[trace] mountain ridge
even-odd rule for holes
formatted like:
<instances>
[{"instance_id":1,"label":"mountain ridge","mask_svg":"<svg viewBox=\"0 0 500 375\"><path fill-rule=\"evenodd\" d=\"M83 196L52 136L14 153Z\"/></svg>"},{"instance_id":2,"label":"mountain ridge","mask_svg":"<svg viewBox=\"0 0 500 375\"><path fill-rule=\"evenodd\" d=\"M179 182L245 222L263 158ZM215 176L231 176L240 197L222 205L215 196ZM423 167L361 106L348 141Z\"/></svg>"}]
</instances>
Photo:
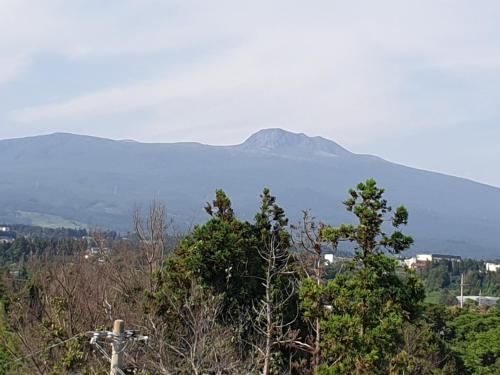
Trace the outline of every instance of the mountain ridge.
<instances>
[{"instance_id":1,"label":"mountain ridge","mask_svg":"<svg viewBox=\"0 0 500 375\"><path fill-rule=\"evenodd\" d=\"M318 219L335 225L351 219L342 206L349 188L368 178L374 178L386 189L389 202L394 205L405 204L410 209L410 225L408 229L416 238L419 250L465 254L472 253L493 256L499 251L494 238L500 223L500 188L461 178L399 165L374 156L353 153L334 142L321 137L311 137L278 129L269 129L258 132L239 145L215 146L192 142L172 143L142 143L62 133L0 141L0 158L4 175L0 191L0 221L30 221L28 217L56 216L68 221L84 223L89 226L125 230L130 229L133 207L145 207L150 200L159 199L166 202L170 214L179 223L203 222L206 218L203 212L204 203L211 200L215 189L224 188L233 200L237 213L249 221L257 210L259 193L267 185L276 196L293 222L299 220L302 210L309 208Z\"/></svg>"},{"instance_id":2,"label":"mountain ridge","mask_svg":"<svg viewBox=\"0 0 500 375\"><path fill-rule=\"evenodd\" d=\"M220 149L227 149L245 151L263 151L261 150L253 150L245 144L254 136L262 132L278 130L288 134L304 136L310 139L319 139L332 144L336 147L340 148L350 155L369 158L416 170L440 175L467 181L487 187L495 189L500 189L500 187L466 177L449 174L445 172L425 169L420 167L410 166L386 159L376 155L363 153L355 153L346 149L330 139L319 136L308 136L304 133L297 133L278 128L265 128L254 133L247 138L242 142L237 144L221 145L215 145L207 143L192 141L164 142L145 142L132 139L116 139L104 137L82 134L67 132L57 132L32 136L14 138L0 139L0 144L4 142L36 139L56 137L66 137L69 139L83 139L127 144L144 145L154 145L158 146L167 145L195 145L203 147L208 147Z\"/></svg>"}]
</instances>

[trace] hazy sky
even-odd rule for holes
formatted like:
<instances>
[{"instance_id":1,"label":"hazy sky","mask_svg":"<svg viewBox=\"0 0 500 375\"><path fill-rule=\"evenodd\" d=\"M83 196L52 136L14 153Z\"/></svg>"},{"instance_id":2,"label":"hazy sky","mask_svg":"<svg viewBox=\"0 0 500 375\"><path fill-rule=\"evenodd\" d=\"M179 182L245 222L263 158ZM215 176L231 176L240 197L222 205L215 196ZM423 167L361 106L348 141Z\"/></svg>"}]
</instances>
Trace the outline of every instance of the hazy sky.
<instances>
[{"instance_id":1,"label":"hazy sky","mask_svg":"<svg viewBox=\"0 0 500 375\"><path fill-rule=\"evenodd\" d=\"M278 127L333 139L355 152L372 153L400 163L466 177L500 187L500 0L487 0L301 1L285 0L250 1L70 0L0 0L0 139L61 131L143 141L199 141L212 144L238 144L250 134L262 128Z\"/></svg>"}]
</instances>

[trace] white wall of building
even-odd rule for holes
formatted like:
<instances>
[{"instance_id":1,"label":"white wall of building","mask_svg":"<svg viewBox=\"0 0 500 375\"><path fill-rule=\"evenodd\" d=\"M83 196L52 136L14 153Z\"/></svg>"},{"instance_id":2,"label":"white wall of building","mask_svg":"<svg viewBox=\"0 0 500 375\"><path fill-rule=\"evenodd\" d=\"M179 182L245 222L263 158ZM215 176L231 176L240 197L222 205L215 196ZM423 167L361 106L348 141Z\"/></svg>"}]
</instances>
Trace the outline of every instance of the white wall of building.
<instances>
[{"instance_id":1,"label":"white wall of building","mask_svg":"<svg viewBox=\"0 0 500 375\"><path fill-rule=\"evenodd\" d=\"M500 264L490 263L486 263L486 270L490 272L495 272L500 271Z\"/></svg>"},{"instance_id":2,"label":"white wall of building","mask_svg":"<svg viewBox=\"0 0 500 375\"><path fill-rule=\"evenodd\" d=\"M333 263L334 254L324 254L324 258L326 262L331 263Z\"/></svg>"},{"instance_id":3,"label":"white wall of building","mask_svg":"<svg viewBox=\"0 0 500 375\"><path fill-rule=\"evenodd\" d=\"M411 257L413 258L406 259L403 261L405 265L409 268L413 268L411 267L417 262L417 258L415 257Z\"/></svg>"},{"instance_id":4,"label":"white wall of building","mask_svg":"<svg viewBox=\"0 0 500 375\"><path fill-rule=\"evenodd\" d=\"M417 254L416 256L416 260L419 261L432 262L433 258L432 254Z\"/></svg>"}]
</instances>

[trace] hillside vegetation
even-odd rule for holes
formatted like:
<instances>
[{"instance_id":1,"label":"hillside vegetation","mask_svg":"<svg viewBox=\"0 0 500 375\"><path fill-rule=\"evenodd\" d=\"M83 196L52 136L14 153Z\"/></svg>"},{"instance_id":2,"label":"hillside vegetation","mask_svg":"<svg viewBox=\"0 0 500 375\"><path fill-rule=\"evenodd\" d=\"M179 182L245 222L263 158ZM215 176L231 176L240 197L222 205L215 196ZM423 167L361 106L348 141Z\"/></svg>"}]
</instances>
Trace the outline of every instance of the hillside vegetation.
<instances>
[{"instance_id":1,"label":"hillside vegetation","mask_svg":"<svg viewBox=\"0 0 500 375\"><path fill-rule=\"evenodd\" d=\"M442 265L430 268L421 275L399 266L393 256L409 250L415 240L404 232L410 216L404 206L391 208L375 180L367 180L349 191L343 204L352 219L338 226L316 221L307 211L299 224L290 224L284 210L268 188L260 194L260 207L250 222L237 218L229 196L221 189L205 208L209 220L184 234L174 233L164 205L155 201L147 213L134 213L134 233L124 239L111 232L59 231L35 234L36 229L27 227L14 243L2 245L0 340L0 374L107 374L110 363L96 345L90 345L91 331L110 330L115 319L123 319L127 327L149 337L148 342L132 342L124 349L127 374L256 374L459 375L494 375L500 372L500 308L469 305L463 309L425 302L426 290L445 286L436 281L442 276L432 276ZM322 251L326 246L335 252L345 242L355 250L353 258L332 269L323 262ZM101 337L96 343L109 353L109 343ZM456 281L450 280L451 291Z\"/></svg>"}]
</instances>

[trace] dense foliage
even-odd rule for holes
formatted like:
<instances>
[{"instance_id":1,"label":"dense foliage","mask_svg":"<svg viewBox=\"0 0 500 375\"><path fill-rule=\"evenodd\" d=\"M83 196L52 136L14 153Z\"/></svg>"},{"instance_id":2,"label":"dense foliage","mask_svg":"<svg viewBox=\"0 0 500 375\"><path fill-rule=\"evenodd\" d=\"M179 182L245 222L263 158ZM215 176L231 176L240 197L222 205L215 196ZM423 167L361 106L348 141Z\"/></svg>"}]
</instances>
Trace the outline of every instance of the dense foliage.
<instances>
[{"instance_id":1,"label":"dense foliage","mask_svg":"<svg viewBox=\"0 0 500 375\"><path fill-rule=\"evenodd\" d=\"M448 322L447 326L449 338L453 349L463 359L465 367L473 374L493 374L500 373L500 311L499 307L487 309L480 308L473 306L468 306L465 310L454 309L449 312Z\"/></svg>"},{"instance_id":2,"label":"dense foliage","mask_svg":"<svg viewBox=\"0 0 500 375\"><path fill-rule=\"evenodd\" d=\"M307 213L302 224L290 226L284 211L268 189L263 190L254 220L246 221L237 217L228 196L221 189L206 207L209 218L178 241L179 236L169 231L164 208L156 203L145 218L135 217L138 234L125 241L112 233L50 232L18 232L15 242L0 245L0 374L107 374L110 362L89 341L88 331L110 329L114 319L123 318L128 326L150 337L147 344L134 343L126 347L127 367L139 374L300 374L483 375L500 373L500 308L468 305L463 309L424 302L425 292L456 293L457 277L464 271L471 294L478 286L484 293L497 294L499 286L498 273L484 273L479 262L437 263L417 272L400 267L392 255L404 252L414 241L402 231L410 216L403 206L393 211L374 180L368 180L349 191L344 207L356 217L356 224L332 225L314 222ZM354 258L327 267L320 252L325 249L335 252L341 242L349 242L355 251ZM101 341L102 348L109 351L109 345Z\"/></svg>"}]
</instances>

